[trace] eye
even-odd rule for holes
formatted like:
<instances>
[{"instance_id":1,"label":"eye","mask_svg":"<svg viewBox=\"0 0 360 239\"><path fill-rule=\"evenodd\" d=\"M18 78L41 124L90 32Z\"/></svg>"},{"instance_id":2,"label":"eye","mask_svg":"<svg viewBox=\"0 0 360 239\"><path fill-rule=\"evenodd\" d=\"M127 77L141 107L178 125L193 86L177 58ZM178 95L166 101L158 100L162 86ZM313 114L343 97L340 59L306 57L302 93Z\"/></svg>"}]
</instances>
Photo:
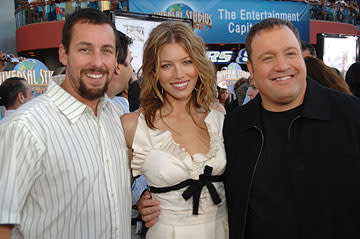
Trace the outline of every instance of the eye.
<instances>
[{"instance_id":1,"label":"eye","mask_svg":"<svg viewBox=\"0 0 360 239\"><path fill-rule=\"evenodd\" d=\"M88 52L88 48L80 48L79 51L83 53L87 53Z\"/></svg>"},{"instance_id":2,"label":"eye","mask_svg":"<svg viewBox=\"0 0 360 239\"><path fill-rule=\"evenodd\" d=\"M113 50L111 49L105 49L103 50L105 54L112 54L113 52Z\"/></svg>"},{"instance_id":3,"label":"eye","mask_svg":"<svg viewBox=\"0 0 360 239\"><path fill-rule=\"evenodd\" d=\"M170 64L163 64L159 66L161 67L159 68L166 69L170 67Z\"/></svg>"},{"instance_id":4,"label":"eye","mask_svg":"<svg viewBox=\"0 0 360 239\"><path fill-rule=\"evenodd\" d=\"M186 60L182 63L187 64L192 64L192 60Z\"/></svg>"},{"instance_id":5,"label":"eye","mask_svg":"<svg viewBox=\"0 0 360 239\"><path fill-rule=\"evenodd\" d=\"M293 51L287 52L287 55L290 56L296 56L297 54L297 52Z\"/></svg>"},{"instance_id":6,"label":"eye","mask_svg":"<svg viewBox=\"0 0 360 239\"><path fill-rule=\"evenodd\" d=\"M272 60L272 56L265 56L262 60L266 62L271 61Z\"/></svg>"}]
</instances>

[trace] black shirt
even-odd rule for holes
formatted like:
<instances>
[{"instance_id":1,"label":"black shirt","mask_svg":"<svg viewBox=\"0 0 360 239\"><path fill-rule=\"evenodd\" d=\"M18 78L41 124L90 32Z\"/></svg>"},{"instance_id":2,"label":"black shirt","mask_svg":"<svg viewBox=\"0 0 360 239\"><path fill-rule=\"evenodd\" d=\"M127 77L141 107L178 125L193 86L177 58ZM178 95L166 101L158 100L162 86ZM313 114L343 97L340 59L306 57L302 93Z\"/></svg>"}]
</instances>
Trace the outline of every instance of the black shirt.
<instances>
[{"instance_id":1,"label":"black shirt","mask_svg":"<svg viewBox=\"0 0 360 239\"><path fill-rule=\"evenodd\" d=\"M289 127L292 121L300 114L301 106L285 112L272 112L262 109L261 115L263 124L264 144L256 170L254 175L246 224L245 237L247 239L279 238L294 239L298 238L298 227L294 210L294 192L294 185L292 180L294 159L291 156L291 147L288 135Z\"/></svg>"}]
</instances>

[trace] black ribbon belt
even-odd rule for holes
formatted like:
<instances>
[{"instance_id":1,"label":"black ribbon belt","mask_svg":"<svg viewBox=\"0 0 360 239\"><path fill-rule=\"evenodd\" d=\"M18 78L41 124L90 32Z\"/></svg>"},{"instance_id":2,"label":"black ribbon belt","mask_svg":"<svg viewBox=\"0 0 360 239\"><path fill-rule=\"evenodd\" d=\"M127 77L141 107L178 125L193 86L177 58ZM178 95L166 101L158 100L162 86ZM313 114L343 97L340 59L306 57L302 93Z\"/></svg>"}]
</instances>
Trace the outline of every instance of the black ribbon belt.
<instances>
[{"instance_id":1,"label":"black ribbon belt","mask_svg":"<svg viewBox=\"0 0 360 239\"><path fill-rule=\"evenodd\" d=\"M206 186L211 196L212 200L215 205L220 204L221 200L212 182L218 182L223 181L223 175L217 176L211 176L213 168L206 165L204 169L204 173L199 176L199 180L192 179L188 179L181 182L175 185L167 187L154 187L150 186L149 188L151 193L164 193L177 190L189 186L183 193L182 196L187 201L192 195L193 199L193 214L198 216L199 201L201 192L203 187Z\"/></svg>"}]
</instances>

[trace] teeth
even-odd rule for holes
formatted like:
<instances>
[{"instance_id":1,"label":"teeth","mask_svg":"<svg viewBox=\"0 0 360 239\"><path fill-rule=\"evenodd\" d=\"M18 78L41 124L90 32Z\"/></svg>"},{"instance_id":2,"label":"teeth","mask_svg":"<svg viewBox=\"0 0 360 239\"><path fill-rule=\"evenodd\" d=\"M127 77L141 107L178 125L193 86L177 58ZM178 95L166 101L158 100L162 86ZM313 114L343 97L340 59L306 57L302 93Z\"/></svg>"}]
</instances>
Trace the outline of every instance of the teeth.
<instances>
[{"instance_id":1,"label":"teeth","mask_svg":"<svg viewBox=\"0 0 360 239\"><path fill-rule=\"evenodd\" d=\"M185 83L173 84L171 84L175 87L180 88L185 86L189 83L187 82L183 82Z\"/></svg>"},{"instance_id":2,"label":"teeth","mask_svg":"<svg viewBox=\"0 0 360 239\"><path fill-rule=\"evenodd\" d=\"M284 76L286 77L276 78L276 80L277 80L284 81L282 80L287 80L291 78L291 76Z\"/></svg>"},{"instance_id":3,"label":"teeth","mask_svg":"<svg viewBox=\"0 0 360 239\"><path fill-rule=\"evenodd\" d=\"M102 77L104 75L100 74L95 74L87 73L87 76L93 78L98 79Z\"/></svg>"}]
</instances>

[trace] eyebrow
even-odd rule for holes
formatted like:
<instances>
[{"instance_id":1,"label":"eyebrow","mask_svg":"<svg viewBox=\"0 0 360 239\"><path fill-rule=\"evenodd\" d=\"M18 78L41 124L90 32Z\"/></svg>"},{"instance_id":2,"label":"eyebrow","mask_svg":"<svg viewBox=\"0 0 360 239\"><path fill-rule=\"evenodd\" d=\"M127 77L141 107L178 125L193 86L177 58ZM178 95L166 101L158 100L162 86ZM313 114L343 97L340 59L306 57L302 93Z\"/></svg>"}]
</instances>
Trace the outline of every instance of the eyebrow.
<instances>
[{"instance_id":1,"label":"eyebrow","mask_svg":"<svg viewBox=\"0 0 360 239\"><path fill-rule=\"evenodd\" d=\"M81 45L91 46L94 44L90 44L92 43L81 41L83 42L76 43L78 44L75 44L80 46ZM109 47L113 49L114 49L116 48L112 45L110 44L106 44L102 47L104 48L108 48Z\"/></svg>"},{"instance_id":2,"label":"eyebrow","mask_svg":"<svg viewBox=\"0 0 360 239\"><path fill-rule=\"evenodd\" d=\"M274 55L270 49L269 51L267 51L263 53L258 56L258 59L262 57L264 55L268 55L266 54L273 55ZM295 47L289 47L284 50L284 51L293 50L299 50Z\"/></svg>"},{"instance_id":3,"label":"eyebrow","mask_svg":"<svg viewBox=\"0 0 360 239\"><path fill-rule=\"evenodd\" d=\"M192 59L191 58L190 56L186 56L180 59L181 61L187 59L188 58ZM160 62L172 62L172 60L160 60Z\"/></svg>"}]
</instances>

